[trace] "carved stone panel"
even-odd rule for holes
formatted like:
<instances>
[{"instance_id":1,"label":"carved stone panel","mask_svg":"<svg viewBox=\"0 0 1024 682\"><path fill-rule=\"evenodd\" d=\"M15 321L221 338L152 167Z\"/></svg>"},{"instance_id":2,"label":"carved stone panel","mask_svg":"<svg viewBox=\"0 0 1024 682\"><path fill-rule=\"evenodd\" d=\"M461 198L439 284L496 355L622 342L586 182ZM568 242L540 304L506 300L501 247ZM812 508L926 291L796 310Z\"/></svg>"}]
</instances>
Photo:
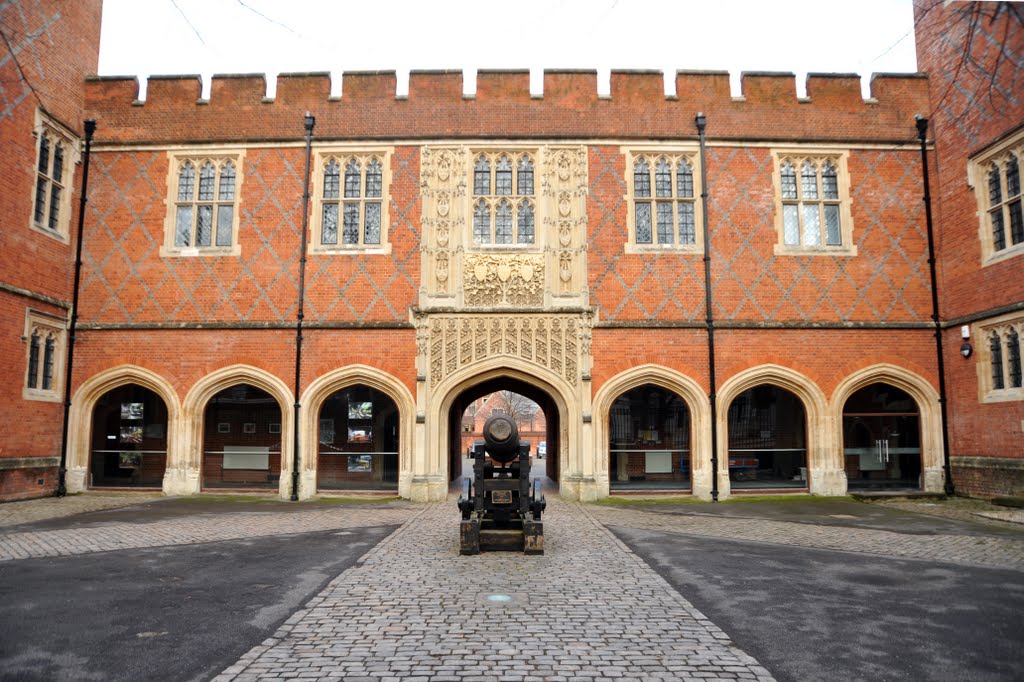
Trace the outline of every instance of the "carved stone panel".
<instances>
[{"instance_id":1,"label":"carved stone panel","mask_svg":"<svg viewBox=\"0 0 1024 682\"><path fill-rule=\"evenodd\" d=\"M463 279L464 301L467 306L543 306L544 279L544 262L541 254L499 254L474 253L465 255Z\"/></svg>"},{"instance_id":2,"label":"carved stone panel","mask_svg":"<svg viewBox=\"0 0 1024 682\"><path fill-rule=\"evenodd\" d=\"M423 364L429 368L429 379L434 385L462 368L492 357L510 357L543 367L557 374L573 385L577 385L590 366L589 349L591 318L589 313L572 315L521 314L512 317L494 314L470 315L421 315L417 317L417 326L428 339L420 348L430 354Z\"/></svg>"}]
</instances>

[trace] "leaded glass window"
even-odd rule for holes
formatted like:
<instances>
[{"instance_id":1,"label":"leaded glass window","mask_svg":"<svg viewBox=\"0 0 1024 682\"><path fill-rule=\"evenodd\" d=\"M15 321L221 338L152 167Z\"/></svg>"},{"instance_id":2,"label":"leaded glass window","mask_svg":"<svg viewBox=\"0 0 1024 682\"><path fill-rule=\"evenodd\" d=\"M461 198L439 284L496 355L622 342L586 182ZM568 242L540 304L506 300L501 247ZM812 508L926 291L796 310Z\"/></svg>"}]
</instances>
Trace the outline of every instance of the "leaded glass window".
<instances>
[{"instance_id":1,"label":"leaded glass window","mask_svg":"<svg viewBox=\"0 0 1024 682\"><path fill-rule=\"evenodd\" d=\"M65 184L65 145L60 138L51 135L47 130L39 134L38 159L33 216L33 220L36 225L58 232L62 226L62 197Z\"/></svg>"},{"instance_id":2,"label":"leaded glass window","mask_svg":"<svg viewBox=\"0 0 1024 682\"><path fill-rule=\"evenodd\" d=\"M340 233L340 245L347 248L380 245L384 238L384 215L383 211L384 179L384 165L382 159L373 154L343 157L329 156L322 157L323 174L320 189L320 245L326 247L338 246Z\"/></svg>"},{"instance_id":3,"label":"leaded glass window","mask_svg":"<svg viewBox=\"0 0 1024 682\"><path fill-rule=\"evenodd\" d=\"M44 348L44 357L42 379L42 390L52 390L53 386L53 379L55 347L55 340L52 335L48 335L45 341Z\"/></svg>"},{"instance_id":4,"label":"leaded glass window","mask_svg":"<svg viewBox=\"0 0 1024 682\"><path fill-rule=\"evenodd\" d=\"M816 248L824 246L838 247L843 245L840 189L837 167L833 160L816 158L798 159L787 158L780 161L779 169L779 186L782 203L782 243L787 246ZM796 170L800 169L798 182Z\"/></svg>"},{"instance_id":5,"label":"leaded glass window","mask_svg":"<svg viewBox=\"0 0 1024 682\"><path fill-rule=\"evenodd\" d=\"M1022 373L1021 352L1019 335L1015 329L1011 329L1007 337L1007 359L1009 383L1011 388L1018 388L1022 387Z\"/></svg>"},{"instance_id":6,"label":"leaded glass window","mask_svg":"<svg viewBox=\"0 0 1024 682\"><path fill-rule=\"evenodd\" d=\"M1003 370L1002 347L1001 340L998 333L993 333L990 338L990 352L991 366L992 386L993 390L1001 390L1005 388Z\"/></svg>"},{"instance_id":7,"label":"leaded glass window","mask_svg":"<svg viewBox=\"0 0 1024 682\"><path fill-rule=\"evenodd\" d=\"M235 163L227 159L212 159L198 160L186 159L179 167L177 178L177 192L174 210L174 247L185 248L231 247L234 242L235 203L237 191L237 173Z\"/></svg>"},{"instance_id":8,"label":"leaded glass window","mask_svg":"<svg viewBox=\"0 0 1024 682\"><path fill-rule=\"evenodd\" d=\"M28 388L37 388L38 384L38 376L39 360L41 345L40 337L38 332L33 332L30 339L27 384Z\"/></svg>"},{"instance_id":9,"label":"leaded glass window","mask_svg":"<svg viewBox=\"0 0 1024 682\"><path fill-rule=\"evenodd\" d=\"M998 252L1024 242L1024 205L1022 201L1019 160L1015 152L991 165L986 175L987 181L988 214L992 236L992 250Z\"/></svg>"},{"instance_id":10,"label":"leaded glass window","mask_svg":"<svg viewBox=\"0 0 1024 682\"><path fill-rule=\"evenodd\" d=\"M667 246L678 244L683 246L696 244L693 166L689 157L678 155L662 155L655 158L642 156L635 159L633 171L634 236L635 244ZM653 166L654 172L653 196L652 198L651 170Z\"/></svg>"},{"instance_id":11,"label":"leaded glass window","mask_svg":"<svg viewBox=\"0 0 1024 682\"><path fill-rule=\"evenodd\" d=\"M491 242L490 219L490 211L487 203L483 201L478 201L474 208L474 216L473 220L474 232L474 241L478 244L487 244Z\"/></svg>"},{"instance_id":12,"label":"leaded glass window","mask_svg":"<svg viewBox=\"0 0 1024 682\"><path fill-rule=\"evenodd\" d=\"M535 190L534 162L531 155L523 153L518 156L502 152L477 154L474 166L474 196L479 198L474 206L473 225L473 242L478 245L524 245L533 244L535 240L534 208L532 200Z\"/></svg>"}]
</instances>

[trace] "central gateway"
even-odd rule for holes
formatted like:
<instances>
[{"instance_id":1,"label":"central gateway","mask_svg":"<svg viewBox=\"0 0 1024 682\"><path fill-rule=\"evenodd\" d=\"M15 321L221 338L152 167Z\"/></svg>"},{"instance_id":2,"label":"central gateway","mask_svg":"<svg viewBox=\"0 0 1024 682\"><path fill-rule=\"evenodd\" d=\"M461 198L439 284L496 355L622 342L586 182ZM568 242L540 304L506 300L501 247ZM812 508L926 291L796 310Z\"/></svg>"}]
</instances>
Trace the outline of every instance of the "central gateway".
<instances>
[{"instance_id":1,"label":"central gateway","mask_svg":"<svg viewBox=\"0 0 1024 682\"><path fill-rule=\"evenodd\" d=\"M591 437L591 329L594 323L586 276L586 201L588 190L586 148L578 144L483 142L423 147L420 160L422 233L420 302L410 315L417 331L417 432L412 474L399 492L415 500L443 501L459 469L459 456L453 449L459 426L452 415L469 394L498 379L523 384L546 396L558 430L546 440L558 450L549 454L549 476L557 478L560 494L570 499L596 499L601 488L594 460L581 445Z\"/></svg>"}]
</instances>

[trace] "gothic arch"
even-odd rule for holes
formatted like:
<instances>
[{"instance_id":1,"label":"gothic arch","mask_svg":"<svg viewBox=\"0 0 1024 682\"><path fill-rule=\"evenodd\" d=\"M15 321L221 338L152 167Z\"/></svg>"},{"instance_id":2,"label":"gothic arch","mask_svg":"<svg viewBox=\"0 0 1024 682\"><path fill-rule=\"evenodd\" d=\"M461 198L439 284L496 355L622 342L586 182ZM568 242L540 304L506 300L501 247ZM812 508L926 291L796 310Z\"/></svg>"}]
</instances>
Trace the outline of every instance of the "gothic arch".
<instances>
[{"instance_id":1,"label":"gothic arch","mask_svg":"<svg viewBox=\"0 0 1024 682\"><path fill-rule=\"evenodd\" d=\"M719 489L723 492L730 491L729 466L721 466L722 461L728 463L728 414L731 404L740 394L758 385L769 384L789 391L799 398L805 408L807 428L807 464L810 478L809 489L812 494L845 494L845 477L842 473L842 466L835 463L835 424L824 393L809 377L793 369L773 364L767 364L750 368L731 377L723 383L718 393L717 418L718 437Z\"/></svg>"},{"instance_id":2,"label":"gothic arch","mask_svg":"<svg viewBox=\"0 0 1024 682\"><path fill-rule=\"evenodd\" d=\"M432 500L443 499L447 491L447 444L450 436L447 416L457 398L465 391L486 381L506 377L521 381L547 393L554 403L559 414L560 441L564 454L561 477L562 494L579 499L579 480L594 477L593 462L581 456L579 424L582 420L581 408L575 397L576 389L557 374L538 364L507 356L496 356L461 368L447 377L435 387L431 387L431 395L426 413L435 417L426 422L426 451L417 458L414 476L426 479L428 488L414 496Z\"/></svg>"},{"instance_id":3,"label":"gothic arch","mask_svg":"<svg viewBox=\"0 0 1024 682\"><path fill-rule=\"evenodd\" d=\"M399 486L401 490L412 473L415 414L415 400L407 387L391 374L367 365L356 364L339 368L319 377L308 386L302 397L302 422L299 427L300 444L300 497L304 499L315 495L317 483L317 458L311 454L316 452L318 443L317 437L318 417L324 402L334 393L354 385L365 385L382 392L394 401L399 411Z\"/></svg>"},{"instance_id":4,"label":"gothic arch","mask_svg":"<svg viewBox=\"0 0 1024 682\"><path fill-rule=\"evenodd\" d=\"M609 458L609 415L613 402L623 393L647 384L654 385L676 393L684 400L691 415L691 465L693 469L693 494L710 499L711 483L710 448L710 432L711 426L710 409L705 390L693 379L675 370L655 364L644 364L619 373L604 383L594 397L594 444L598 455L596 465L604 496L609 494L608 466Z\"/></svg>"},{"instance_id":5,"label":"gothic arch","mask_svg":"<svg viewBox=\"0 0 1024 682\"><path fill-rule=\"evenodd\" d=\"M137 384L154 392L164 401L168 414L167 437L167 472L181 460L181 443L178 432L181 408L177 394L170 382L149 369L134 365L120 365L100 372L83 382L75 392L69 415L69 441L66 483L70 492L80 492L86 490L90 444L92 436L92 417L96 404L101 397L112 390L128 384ZM167 475L163 489L167 492Z\"/></svg>"},{"instance_id":6,"label":"gothic arch","mask_svg":"<svg viewBox=\"0 0 1024 682\"><path fill-rule=\"evenodd\" d=\"M281 472L279 493L283 499L289 497L291 484L293 428L293 400L290 389L280 378L264 370L249 365L235 364L212 372L195 383L183 400L184 444L183 468L186 472L187 481L182 482L190 493L199 492L199 478L202 464L203 436L203 422L206 405L211 398L222 390L238 384L249 384L267 392L276 399L281 411Z\"/></svg>"},{"instance_id":7,"label":"gothic arch","mask_svg":"<svg viewBox=\"0 0 1024 682\"><path fill-rule=\"evenodd\" d=\"M937 391L927 380L910 370L888 363L879 363L859 370L849 375L836 386L830 403L835 430L837 466L842 466L842 418L847 400L860 389L875 383L885 383L904 391L915 400L919 411L921 438L922 489L929 492L942 492L944 483L943 451L941 429L941 410Z\"/></svg>"}]
</instances>

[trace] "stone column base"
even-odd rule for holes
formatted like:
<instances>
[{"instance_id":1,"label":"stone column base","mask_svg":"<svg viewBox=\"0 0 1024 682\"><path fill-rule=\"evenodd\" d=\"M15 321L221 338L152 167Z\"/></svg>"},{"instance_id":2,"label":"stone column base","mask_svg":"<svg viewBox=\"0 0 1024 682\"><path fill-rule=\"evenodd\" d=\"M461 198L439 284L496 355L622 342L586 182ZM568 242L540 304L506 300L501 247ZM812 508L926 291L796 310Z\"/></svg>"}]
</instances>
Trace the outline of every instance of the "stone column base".
<instances>
[{"instance_id":1,"label":"stone column base","mask_svg":"<svg viewBox=\"0 0 1024 682\"><path fill-rule=\"evenodd\" d=\"M163 492L167 495L194 495L200 493L200 473L198 468L168 468L165 472L163 483Z\"/></svg>"},{"instance_id":2,"label":"stone column base","mask_svg":"<svg viewBox=\"0 0 1024 682\"><path fill-rule=\"evenodd\" d=\"M809 472L809 492L814 495L829 496L841 496L847 494L847 479L845 471L840 469L811 469Z\"/></svg>"},{"instance_id":3,"label":"stone column base","mask_svg":"<svg viewBox=\"0 0 1024 682\"><path fill-rule=\"evenodd\" d=\"M79 493L84 492L87 488L87 469L84 467L70 467L66 470L65 479L65 485L69 493Z\"/></svg>"},{"instance_id":4,"label":"stone column base","mask_svg":"<svg viewBox=\"0 0 1024 682\"><path fill-rule=\"evenodd\" d=\"M447 499L449 485L447 480L443 477L433 476L421 476L413 478L409 486L409 499L414 502L436 502L443 501Z\"/></svg>"},{"instance_id":5,"label":"stone column base","mask_svg":"<svg viewBox=\"0 0 1024 682\"><path fill-rule=\"evenodd\" d=\"M607 482L602 483L593 478L562 476L559 487L559 495L563 500L570 501L591 502L607 496L608 486Z\"/></svg>"}]
</instances>

